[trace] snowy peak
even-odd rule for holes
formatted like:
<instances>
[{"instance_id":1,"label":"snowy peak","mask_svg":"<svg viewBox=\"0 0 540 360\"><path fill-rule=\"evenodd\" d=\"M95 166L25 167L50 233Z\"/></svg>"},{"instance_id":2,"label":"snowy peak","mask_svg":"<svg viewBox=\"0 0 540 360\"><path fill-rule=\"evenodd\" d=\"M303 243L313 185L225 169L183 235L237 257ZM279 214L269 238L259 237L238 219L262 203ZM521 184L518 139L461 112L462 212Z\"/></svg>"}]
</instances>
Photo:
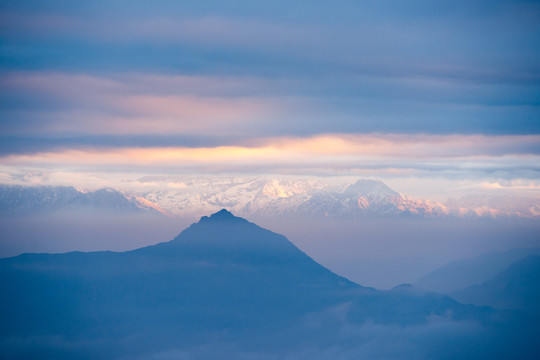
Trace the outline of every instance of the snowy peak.
<instances>
[{"instance_id":1,"label":"snowy peak","mask_svg":"<svg viewBox=\"0 0 540 360\"><path fill-rule=\"evenodd\" d=\"M381 181L364 179L360 179L355 183L349 186L344 190L337 190L323 191L313 194L310 199L300 206L301 212L327 217L350 218L372 216L426 216L430 217L435 216L446 215L447 211L442 204L425 201L426 200L412 199L406 197L393 190Z\"/></svg>"},{"instance_id":2,"label":"snowy peak","mask_svg":"<svg viewBox=\"0 0 540 360\"><path fill-rule=\"evenodd\" d=\"M142 212L196 218L202 213L216 213L209 218L216 221L234 217L231 213L222 213L221 209L227 209L242 217L275 217L350 218L384 216L442 217L477 218L540 218L540 200L536 198L521 198L509 196L468 196L458 200L448 200L445 204L404 195L392 189L382 181L369 179L360 179L348 184L327 181L323 178L306 178L290 177L272 178L260 176L242 177L216 177L194 176L174 179L165 178L167 186L153 189L145 185L145 191L140 193L122 191L115 189L102 189L91 192L84 192L71 187L32 187L0 185L0 214L21 214L79 209L117 212ZM157 179L139 179L143 181Z\"/></svg>"},{"instance_id":3,"label":"snowy peak","mask_svg":"<svg viewBox=\"0 0 540 360\"><path fill-rule=\"evenodd\" d=\"M374 197L385 197L387 196L400 197L400 194L394 191L381 181L375 180L364 179L360 179L355 183L351 185L346 189L344 193L348 195L354 195Z\"/></svg>"}]
</instances>

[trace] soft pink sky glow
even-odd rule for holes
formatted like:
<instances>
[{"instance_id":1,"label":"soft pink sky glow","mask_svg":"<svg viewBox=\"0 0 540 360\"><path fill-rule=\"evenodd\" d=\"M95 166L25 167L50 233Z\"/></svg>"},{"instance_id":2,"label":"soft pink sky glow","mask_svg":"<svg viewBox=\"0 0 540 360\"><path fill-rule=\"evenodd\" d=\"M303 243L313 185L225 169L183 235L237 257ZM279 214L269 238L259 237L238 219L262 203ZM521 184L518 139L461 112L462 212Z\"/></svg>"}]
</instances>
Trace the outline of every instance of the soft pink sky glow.
<instances>
[{"instance_id":1,"label":"soft pink sky glow","mask_svg":"<svg viewBox=\"0 0 540 360\"><path fill-rule=\"evenodd\" d=\"M392 179L400 178L403 188L415 195L436 197L438 193L443 194L453 187L452 182L466 181L466 186L456 185L457 189L480 188L493 190L502 183L505 189L538 191L539 183L528 169L535 169L540 162L540 156L525 151L540 141L540 137L536 135L510 136L464 135L438 135L330 134L310 137L296 137L266 138L250 141L248 145L203 147L98 147L59 148L52 151L5 155L0 158L0 174L4 183L32 183L32 176L27 179L25 174L48 174L37 176L38 181L53 184L63 183L61 179L71 179L72 185L90 187L101 185L122 187L121 179L126 179L125 173L131 173L130 178L147 174L226 174L235 173L269 175L370 177L384 179L392 184ZM73 177L65 176L71 172ZM60 177L55 174L65 173Z\"/></svg>"}]
</instances>

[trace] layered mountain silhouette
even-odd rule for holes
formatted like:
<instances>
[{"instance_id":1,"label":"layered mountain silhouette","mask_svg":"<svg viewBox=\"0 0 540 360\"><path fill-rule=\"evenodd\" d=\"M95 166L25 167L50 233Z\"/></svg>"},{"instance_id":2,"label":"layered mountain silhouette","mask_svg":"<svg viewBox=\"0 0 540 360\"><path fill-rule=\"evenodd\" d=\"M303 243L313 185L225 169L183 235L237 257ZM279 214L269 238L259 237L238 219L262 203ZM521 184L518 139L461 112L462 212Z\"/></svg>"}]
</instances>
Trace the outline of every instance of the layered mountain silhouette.
<instances>
[{"instance_id":1,"label":"layered mountain silhouette","mask_svg":"<svg viewBox=\"0 0 540 360\"><path fill-rule=\"evenodd\" d=\"M514 263L491 279L482 283L451 292L450 295L454 298L465 303L470 303L478 305L485 305L503 309L514 309L524 311L538 317L540 316L540 256L534 255L530 255Z\"/></svg>"},{"instance_id":2,"label":"layered mountain silhouette","mask_svg":"<svg viewBox=\"0 0 540 360\"><path fill-rule=\"evenodd\" d=\"M105 359L128 358L235 358L356 358L368 355L384 358L390 348L401 353L403 344L388 346L386 332L391 332L405 343L411 357L446 358L461 355L490 358L495 354L506 354L519 346L522 355L537 354L529 331L516 344L499 329L529 328L536 324L524 326L510 313L461 304L447 296L423 292L406 285L390 291L380 291L355 284L321 266L282 236L222 210L192 225L171 241L122 253L107 252L51 254L26 254L0 260L1 357L17 359L32 358L100 358ZM497 338L498 347L486 349L476 343L475 336L489 336ZM423 345L424 334L434 332L439 336ZM446 349L452 341L466 341L454 350Z\"/></svg>"},{"instance_id":3,"label":"layered mountain silhouette","mask_svg":"<svg viewBox=\"0 0 540 360\"><path fill-rule=\"evenodd\" d=\"M447 294L457 291L489 281L515 263L531 255L540 255L540 248L521 248L503 252L492 252L468 259L464 259L452 262L438 268L419 279L414 285L428 291L432 291Z\"/></svg>"}]
</instances>

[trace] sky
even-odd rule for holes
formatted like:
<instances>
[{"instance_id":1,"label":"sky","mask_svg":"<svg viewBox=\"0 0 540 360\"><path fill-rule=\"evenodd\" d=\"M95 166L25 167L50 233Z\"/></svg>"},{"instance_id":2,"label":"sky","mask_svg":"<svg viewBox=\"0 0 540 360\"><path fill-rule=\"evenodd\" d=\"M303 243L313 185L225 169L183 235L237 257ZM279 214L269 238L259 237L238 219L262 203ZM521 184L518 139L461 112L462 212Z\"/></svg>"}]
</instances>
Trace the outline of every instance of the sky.
<instances>
[{"instance_id":1,"label":"sky","mask_svg":"<svg viewBox=\"0 0 540 360\"><path fill-rule=\"evenodd\" d=\"M395 189L418 195L432 196L449 183L486 184L492 187L540 189L540 2L515 0L367 1L131 1L120 0L88 1L0 1L0 182L118 186L122 180L153 174L215 174L230 173L353 176L389 179Z\"/></svg>"}]
</instances>

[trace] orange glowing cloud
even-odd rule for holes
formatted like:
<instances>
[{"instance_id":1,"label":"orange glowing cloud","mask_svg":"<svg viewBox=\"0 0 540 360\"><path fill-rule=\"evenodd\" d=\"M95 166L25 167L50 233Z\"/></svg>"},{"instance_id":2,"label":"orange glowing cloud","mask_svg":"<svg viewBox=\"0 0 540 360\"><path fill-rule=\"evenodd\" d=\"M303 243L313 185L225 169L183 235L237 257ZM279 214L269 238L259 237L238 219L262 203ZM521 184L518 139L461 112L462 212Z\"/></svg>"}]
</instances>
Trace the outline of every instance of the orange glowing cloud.
<instances>
[{"instance_id":1,"label":"orange glowing cloud","mask_svg":"<svg viewBox=\"0 0 540 360\"><path fill-rule=\"evenodd\" d=\"M483 136L381 135L343 135L336 134L306 138L270 138L246 145L189 148L185 147L116 148L70 149L32 154L22 154L10 155L0 158L0 164L11 166L83 167L165 168L169 169L200 168L228 170L233 171L252 168L278 169L283 166L289 168L333 169L337 168L350 169L361 168L366 165L391 168L391 164L399 162L402 168L420 166L439 166L443 164L458 164L460 168L467 169L484 166L491 166L497 163L508 165L515 161L529 166L540 160L539 154L526 150L540 144L540 136ZM510 151L515 148L517 143L525 149L519 153Z\"/></svg>"}]
</instances>

